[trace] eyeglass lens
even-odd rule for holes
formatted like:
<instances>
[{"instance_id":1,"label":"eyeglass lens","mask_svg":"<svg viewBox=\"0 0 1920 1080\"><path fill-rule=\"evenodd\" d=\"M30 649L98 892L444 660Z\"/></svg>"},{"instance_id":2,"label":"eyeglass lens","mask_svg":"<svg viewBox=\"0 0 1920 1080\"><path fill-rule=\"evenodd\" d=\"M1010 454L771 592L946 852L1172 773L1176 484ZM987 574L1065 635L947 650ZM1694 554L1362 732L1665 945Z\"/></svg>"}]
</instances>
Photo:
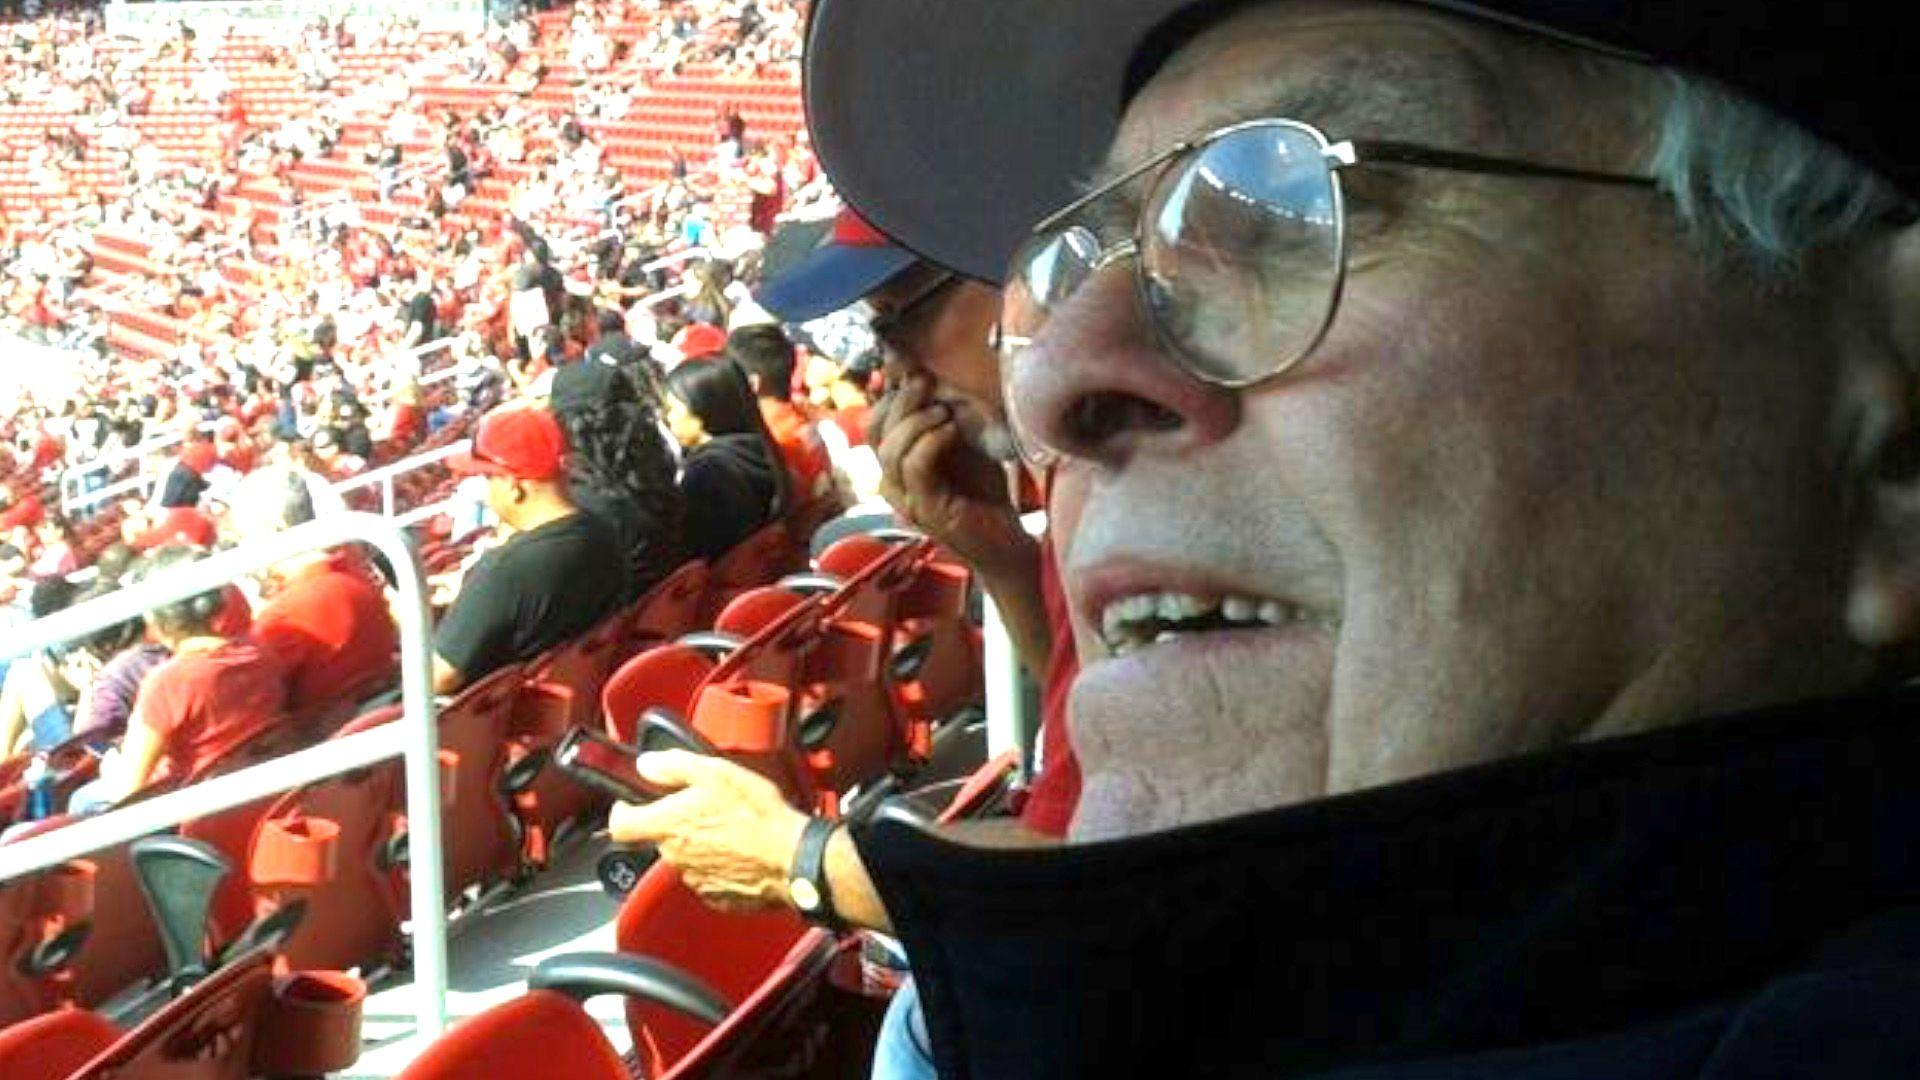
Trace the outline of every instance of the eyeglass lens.
<instances>
[{"instance_id":1,"label":"eyeglass lens","mask_svg":"<svg viewBox=\"0 0 1920 1080\"><path fill-rule=\"evenodd\" d=\"M1260 122L1219 134L1172 161L1151 189L1139 219L1137 280L1142 304L1157 331L1191 374L1215 384L1241 386L1272 376L1298 361L1317 344L1331 317L1341 280L1342 210L1324 142L1312 129L1288 123ZM1016 254L1002 305L1003 373L1010 370L1015 354L1038 337L1051 317L1067 308L1113 249L1101 246L1095 232L1076 216L1035 235ZM1015 431L1030 455L1040 447L1015 407Z\"/></svg>"}]
</instances>

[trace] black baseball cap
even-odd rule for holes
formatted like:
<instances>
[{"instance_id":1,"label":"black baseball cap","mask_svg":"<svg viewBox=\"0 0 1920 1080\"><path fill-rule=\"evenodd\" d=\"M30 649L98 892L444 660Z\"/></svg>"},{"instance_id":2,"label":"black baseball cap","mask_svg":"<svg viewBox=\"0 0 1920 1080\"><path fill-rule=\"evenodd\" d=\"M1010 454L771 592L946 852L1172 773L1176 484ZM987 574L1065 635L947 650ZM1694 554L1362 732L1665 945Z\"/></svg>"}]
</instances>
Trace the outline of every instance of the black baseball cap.
<instances>
[{"instance_id":1,"label":"black baseball cap","mask_svg":"<svg viewBox=\"0 0 1920 1080\"><path fill-rule=\"evenodd\" d=\"M983 280L1000 281L1006 260L1033 223L1071 200L1112 139L1128 96L1192 33L1260 0L816 0L805 52L803 85L813 145L838 192L879 230L930 261ZM1660 63L1717 79L1841 148L1909 194L1920 194L1920 130L1905 113L1920 94L1920 66L1911 61L1920 7L1840 0L1820 4L1759 0L1404 0L1418 6L1491 21L1618 56Z\"/></svg>"}]
</instances>

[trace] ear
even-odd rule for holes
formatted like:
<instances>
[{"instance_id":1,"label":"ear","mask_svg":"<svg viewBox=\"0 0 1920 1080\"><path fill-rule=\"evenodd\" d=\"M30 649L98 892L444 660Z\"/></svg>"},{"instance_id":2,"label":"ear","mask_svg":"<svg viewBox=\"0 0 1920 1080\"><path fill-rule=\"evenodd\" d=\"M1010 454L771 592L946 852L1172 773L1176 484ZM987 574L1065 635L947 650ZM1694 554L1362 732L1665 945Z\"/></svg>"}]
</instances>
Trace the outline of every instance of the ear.
<instances>
[{"instance_id":1,"label":"ear","mask_svg":"<svg viewBox=\"0 0 1920 1080\"><path fill-rule=\"evenodd\" d=\"M1873 334L1880 339L1858 361L1850 361L1841 391L1852 420L1847 469L1859 498L1857 543L1845 614L1850 634L1863 645L1880 649L1920 645L1920 226L1909 226L1896 233L1885 253Z\"/></svg>"}]
</instances>

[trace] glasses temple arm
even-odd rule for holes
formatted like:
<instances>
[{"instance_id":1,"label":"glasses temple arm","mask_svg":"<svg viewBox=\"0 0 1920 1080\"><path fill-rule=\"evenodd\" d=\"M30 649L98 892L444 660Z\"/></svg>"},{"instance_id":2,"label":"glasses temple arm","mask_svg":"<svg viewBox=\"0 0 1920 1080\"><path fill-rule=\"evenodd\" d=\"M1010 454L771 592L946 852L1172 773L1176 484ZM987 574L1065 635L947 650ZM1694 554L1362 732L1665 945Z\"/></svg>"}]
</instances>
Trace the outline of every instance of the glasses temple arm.
<instances>
[{"instance_id":1,"label":"glasses temple arm","mask_svg":"<svg viewBox=\"0 0 1920 1080\"><path fill-rule=\"evenodd\" d=\"M1356 141L1344 145L1351 146L1351 156L1342 155L1341 164L1392 163L1473 173L1568 180L1634 186L1653 186L1658 182L1651 176L1614 173L1554 166L1438 149L1390 141Z\"/></svg>"}]
</instances>

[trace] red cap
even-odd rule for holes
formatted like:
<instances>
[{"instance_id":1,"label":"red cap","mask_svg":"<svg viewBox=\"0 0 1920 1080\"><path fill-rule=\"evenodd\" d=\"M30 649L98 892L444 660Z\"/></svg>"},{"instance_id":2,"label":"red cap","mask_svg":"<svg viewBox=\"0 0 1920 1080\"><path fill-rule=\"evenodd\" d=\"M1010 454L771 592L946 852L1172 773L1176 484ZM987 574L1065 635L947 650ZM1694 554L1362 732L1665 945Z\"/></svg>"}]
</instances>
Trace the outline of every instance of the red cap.
<instances>
[{"instance_id":1,"label":"red cap","mask_svg":"<svg viewBox=\"0 0 1920 1080\"><path fill-rule=\"evenodd\" d=\"M204 475L218 463L218 452L211 442L200 441L196 440L187 444L180 454L179 461L194 473Z\"/></svg>"},{"instance_id":2,"label":"red cap","mask_svg":"<svg viewBox=\"0 0 1920 1080\"><path fill-rule=\"evenodd\" d=\"M718 326L705 323L695 323L684 328L672 339L672 345L686 361L712 355L725 351L728 341L727 332Z\"/></svg>"},{"instance_id":3,"label":"red cap","mask_svg":"<svg viewBox=\"0 0 1920 1080\"><path fill-rule=\"evenodd\" d=\"M448 466L457 473L491 475L526 480L551 480L561 475L566 448L565 436L551 413L542 408L511 404L492 410L480 421L469 451L453 455Z\"/></svg>"}]
</instances>

